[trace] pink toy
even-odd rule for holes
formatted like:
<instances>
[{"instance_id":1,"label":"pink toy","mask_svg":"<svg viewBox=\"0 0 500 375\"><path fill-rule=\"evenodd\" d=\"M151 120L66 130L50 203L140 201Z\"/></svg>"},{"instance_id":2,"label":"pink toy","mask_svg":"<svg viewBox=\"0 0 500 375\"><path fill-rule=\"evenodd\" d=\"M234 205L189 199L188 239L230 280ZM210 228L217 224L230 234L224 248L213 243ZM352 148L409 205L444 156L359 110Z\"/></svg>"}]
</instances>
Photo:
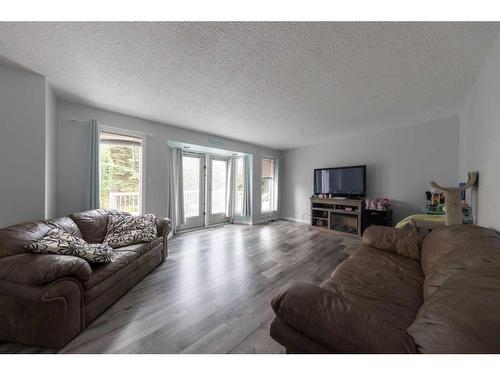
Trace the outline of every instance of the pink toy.
<instances>
[{"instance_id":1,"label":"pink toy","mask_svg":"<svg viewBox=\"0 0 500 375\"><path fill-rule=\"evenodd\" d=\"M365 203L366 209L371 210L385 211L386 210L390 207L390 202L388 198L382 197L378 197L374 199L366 199Z\"/></svg>"}]
</instances>

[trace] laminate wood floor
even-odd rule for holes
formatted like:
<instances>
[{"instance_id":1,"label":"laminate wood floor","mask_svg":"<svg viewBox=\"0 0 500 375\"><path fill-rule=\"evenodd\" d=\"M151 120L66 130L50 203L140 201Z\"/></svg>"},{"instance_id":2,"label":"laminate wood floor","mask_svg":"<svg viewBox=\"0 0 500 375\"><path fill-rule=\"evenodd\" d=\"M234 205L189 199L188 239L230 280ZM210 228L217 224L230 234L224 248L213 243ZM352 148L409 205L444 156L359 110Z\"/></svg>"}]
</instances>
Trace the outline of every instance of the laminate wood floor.
<instances>
[{"instance_id":1,"label":"laminate wood floor","mask_svg":"<svg viewBox=\"0 0 500 375\"><path fill-rule=\"evenodd\" d=\"M269 327L274 315L270 305L271 297L295 282L310 282L318 285L327 278L334 268L351 254L359 244L359 239L312 228L305 224L286 221L277 221L269 224L252 226L228 225L179 235L169 241L169 256L166 262L157 268L112 306L60 352L65 353L283 353L284 349L269 337ZM0 343L0 353L50 353L54 351L10 343Z\"/></svg>"}]
</instances>

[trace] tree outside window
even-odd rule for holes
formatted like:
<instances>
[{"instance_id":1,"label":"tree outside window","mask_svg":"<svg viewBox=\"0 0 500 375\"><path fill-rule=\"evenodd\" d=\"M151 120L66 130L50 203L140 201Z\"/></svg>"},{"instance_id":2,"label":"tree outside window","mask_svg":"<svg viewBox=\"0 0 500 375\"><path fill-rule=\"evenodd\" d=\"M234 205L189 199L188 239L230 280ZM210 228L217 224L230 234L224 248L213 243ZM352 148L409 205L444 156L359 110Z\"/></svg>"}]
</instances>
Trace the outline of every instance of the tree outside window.
<instances>
[{"instance_id":1,"label":"tree outside window","mask_svg":"<svg viewBox=\"0 0 500 375\"><path fill-rule=\"evenodd\" d=\"M133 137L102 131L100 134L100 207L117 209L134 214L140 214L141 188L142 138Z\"/></svg>"}]
</instances>

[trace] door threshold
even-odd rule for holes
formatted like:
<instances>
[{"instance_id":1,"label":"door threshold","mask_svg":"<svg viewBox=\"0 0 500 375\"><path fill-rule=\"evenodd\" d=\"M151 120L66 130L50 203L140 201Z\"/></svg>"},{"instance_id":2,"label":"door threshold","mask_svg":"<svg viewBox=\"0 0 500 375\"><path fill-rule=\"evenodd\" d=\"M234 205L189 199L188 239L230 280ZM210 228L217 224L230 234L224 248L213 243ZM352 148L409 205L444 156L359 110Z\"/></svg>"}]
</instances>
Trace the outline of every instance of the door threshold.
<instances>
[{"instance_id":1,"label":"door threshold","mask_svg":"<svg viewBox=\"0 0 500 375\"><path fill-rule=\"evenodd\" d=\"M201 230L208 229L215 229L218 227L222 227L228 224L232 224L228 221L226 222L214 224L207 226L193 228L185 229L177 231L177 234L183 234Z\"/></svg>"}]
</instances>

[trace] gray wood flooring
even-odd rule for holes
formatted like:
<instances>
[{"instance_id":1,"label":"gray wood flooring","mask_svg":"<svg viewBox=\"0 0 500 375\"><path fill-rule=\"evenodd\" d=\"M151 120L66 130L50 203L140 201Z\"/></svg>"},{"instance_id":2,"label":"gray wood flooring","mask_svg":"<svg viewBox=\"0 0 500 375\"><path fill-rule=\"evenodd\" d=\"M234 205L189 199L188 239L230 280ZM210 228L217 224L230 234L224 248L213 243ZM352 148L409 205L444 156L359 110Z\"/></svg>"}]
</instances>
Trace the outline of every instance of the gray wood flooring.
<instances>
[{"instance_id":1,"label":"gray wood flooring","mask_svg":"<svg viewBox=\"0 0 500 375\"><path fill-rule=\"evenodd\" d=\"M248 226L238 225L228 225L179 235L169 241L169 257L166 262L155 270L112 306L64 349L61 353L284 353L283 348L269 337L269 326L274 316L269 301L279 291L296 282L308 282L319 284L359 245L359 239L311 228L306 224L284 221L278 221L265 225ZM10 343L0 343L0 353L52 353L49 350Z\"/></svg>"}]
</instances>

